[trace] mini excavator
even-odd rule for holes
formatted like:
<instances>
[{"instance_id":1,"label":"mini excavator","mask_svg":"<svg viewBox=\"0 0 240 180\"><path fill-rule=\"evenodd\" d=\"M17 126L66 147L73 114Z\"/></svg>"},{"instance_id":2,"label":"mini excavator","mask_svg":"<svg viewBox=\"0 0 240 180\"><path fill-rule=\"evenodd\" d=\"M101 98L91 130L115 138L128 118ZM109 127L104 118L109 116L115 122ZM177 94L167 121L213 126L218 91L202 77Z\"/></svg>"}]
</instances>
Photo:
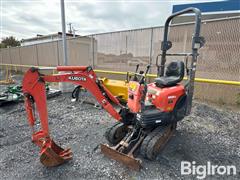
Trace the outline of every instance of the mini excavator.
<instances>
[{"instance_id":1,"label":"mini excavator","mask_svg":"<svg viewBox=\"0 0 240 180\"><path fill-rule=\"evenodd\" d=\"M146 75L149 71L150 65L147 66L146 71L135 72L133 78L129 81L128 94L128 100L125 106L120 103L103 84L97 77L93 69L89 66L59 66L55 68L58 72L63 71L61 74L53 75L46 75L41 72L47 68L30 68L26 73L23 80L23 91L25 98L25 106L29 123L32 128L36 122L35 109L38 111L41 127L37 132L33 130L32 141L41 148L40 155L40 160L43 165L48 166L57 166L71 159L72 155L71 149L64 149L57 145L50 136L48 122L48 116L45 85L46 82L67 82L79 85L89 91L96 99L99 103L113 118L118 122L108 129L105 134L109 144L100 144L101 152L105 155L122 163L135 170L141 169L141 160L136 157L139 152L143 157L151 160L155 158L174 133L178 121L182 120L186 116L190 114L194 89L194 82L198 52L198 49L202 47L204 43L204 38L200 36L201 12L195 8L188 8L180 11L169 16L165 24L164 35L161 50L161 62L158 66L158 76L153 83L146 83ZM186 54L182 53L178 54L167 54L167 50L171 48L172 44L168 39L169 22L175 17L186 13L195 13L195 27L192 42L192 52ZM189 66L182 61L174 61L165 66L167 55L187 56L191 56L191 62ZM112 101L120 107L119 112L114 108L109 101ZM181 84L186 69L187 75L187 80L185 84Z\"/></svg>"}]
</instances>

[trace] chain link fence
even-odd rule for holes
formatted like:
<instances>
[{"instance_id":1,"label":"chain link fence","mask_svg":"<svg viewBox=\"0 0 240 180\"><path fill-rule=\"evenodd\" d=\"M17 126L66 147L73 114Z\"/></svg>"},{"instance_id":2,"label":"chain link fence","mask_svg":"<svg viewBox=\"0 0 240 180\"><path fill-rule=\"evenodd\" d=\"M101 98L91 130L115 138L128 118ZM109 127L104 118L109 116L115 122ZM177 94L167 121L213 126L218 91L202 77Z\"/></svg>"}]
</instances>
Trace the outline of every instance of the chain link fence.
<instances>
[{"instance_id":1,"label":"chain link fence","mask_svg":"<svg viewBox=\"0 0 240 180\"><path fill-rule=\"evenodd\" d=\"M136 64L139 64L143 66L150 64L155 65L157 55L161 52L161 43L163 35L163 27L151 28L134 30L108 33L89 36L97 41L97 48L96 46L97 55L94 59L94 66L98 69L105 69L120 71L134 70ZM202 25L201 35L205 37L206 43L204 47L200 51L200 55L198 59L197 73L197 77L212 79L222 79L227 80L240 81L240 63L239 59L240 55L240 18L232 18L234 19L223 20L204 22ZM169 40L174 44L168 53L176 53L191 52L191 45L193 29L193 24L186 24L184 25L175 25L170 28ZM168 62L175 59L180 57L169 57ZM153 66L152 71L154 74L155 70Z\"/></svg>"},{"instance_id":2,"label":"chain link fence","mask_svg":"<svg viewBox=\"0 0 240 180\"><path fill-rule=\"evenodd\" d=\"M94 57L94 67L97 69L121 71L134 71L136 65L140 64L144 69L147 64L152 64L151 73L156 73L157 69L155 65L157 56L160 52L163 35L163 31L164 27L156 27L150 28L133 30L99 34L88 36L96 40L98 46L94 49L97 53ZM211 21L206 21L202 23L201 31L201 35L205 38L206 42L205 46L199 51L199 56L198 60L196 77L199 78L238 81L240 81L240 17L228 19L222 19ZM240 87L236 86L209 84L196 83L196 92L195 97L201 99L220 103L221 104L240 104ZM173 45L169 52L170 53L176 53L191 52L191 44L194 25L190 23L188 24L183 24L175 25L170 28L169 39ZM180 57L167 57L167 63L173 60L185 60ZM120 76L105 74L103 75L114 78L125 78Z\"/></svg>"},{"instance_id":3,"label":"chain link fence","mask_svg":"<svg viewBox=\"0 0 240 180\"><path fill-rule=\"evenodd\" d=\"M148 28L124 31L105 33L70 39L67 40L69 65L91 65L96 69L116 71L134 71L138 63L143 70L147 64L152 64L151 73L156 73L156 57L160 52L163 35L163 27ZM205 46L199 50L199 54L196 77L199 78L240 81L240 17L207 21L202 23L201 34L205 38L206 42ZM61 41L51 42L22 47L4 49L0 49L0 63L13 64L20 64L46 66L53 66L62 65L62 48ZM222 103L233 104L240 104L240 87L238 86L196 83L196 92L195 97L200 99ZM191 52L191 45L193 29L194 25L191 23L170 26L169 40L174 44L168 53L176 53ZM180 57L168 57L167 63L173 60L185 60ZM109 77L123 79L126 77L106 74L100 74ZM21 70L25 70L23 67Z\"/></svg>"}]
</instances>

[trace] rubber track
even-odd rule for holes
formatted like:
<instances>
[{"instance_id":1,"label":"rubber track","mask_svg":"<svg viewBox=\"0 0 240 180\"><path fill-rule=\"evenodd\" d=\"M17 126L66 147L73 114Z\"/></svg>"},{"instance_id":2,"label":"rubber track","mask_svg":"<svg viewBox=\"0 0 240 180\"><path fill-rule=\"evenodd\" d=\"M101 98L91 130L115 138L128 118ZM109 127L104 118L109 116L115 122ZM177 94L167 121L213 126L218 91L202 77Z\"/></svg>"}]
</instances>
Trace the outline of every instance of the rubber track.
<instances>
[{"instance_id":1,"label":"rubber track","mask_svg":"<svg viewBox=\"0 0 240 180\"><path fill-rule=\"evenodd\" d=\"M159 139L159 136L162 136L166 127L164 126L160 126L158 127L148 134L145 139L144 139L140 149L140 153L143 157L151 160L148 155L149 154L148 149L149 149L149 145L153 138L158 137Z\"/></svg>"}]
</instances>

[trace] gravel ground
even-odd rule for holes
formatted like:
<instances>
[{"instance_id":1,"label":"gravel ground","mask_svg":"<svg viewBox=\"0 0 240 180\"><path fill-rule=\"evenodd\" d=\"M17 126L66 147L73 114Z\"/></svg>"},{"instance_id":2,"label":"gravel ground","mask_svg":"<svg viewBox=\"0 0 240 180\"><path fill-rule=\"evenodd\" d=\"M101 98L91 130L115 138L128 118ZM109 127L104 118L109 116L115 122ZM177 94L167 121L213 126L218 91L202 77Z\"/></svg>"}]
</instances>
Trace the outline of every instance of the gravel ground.
<instances>
[{"instance_id":1,"label":"gravel ground","mask_svg":"<svg viewBox=\"0 0 240 180\"><path fill-rule=\"evenodd\" d=\"M0 136L0 179L104 179L195 179L197 176L180 176L180 165L181 161L196 161L196 164L200 164L204 165L210 160L212 164L225 165L235 165L237 168L237 175L233 176L208 176L207 179L240 179L240 175L239 171L240 165L240 121L240 113L229 111L231 110L224 111L198 102L194 102L191 116L187 117L182 121L178 125L177 131L175 135L160 154L155 161L143 160L143 169L139 172L135 172L116 162L105 157L100 153L99 144L106 141L103 135L105 130L115 122L105 111L94 108L88 104L73 103L70 99L70 94L66 94L53 98L48 101L51 135L57 143L65 147L71 147L74 154L73 160L61 166L53 168L47 168L42 166L39 161L38 147L31 143L31 132L27 122L23 103L13 104L0 108L1 117Z\"/></svg>"}]
</instances>

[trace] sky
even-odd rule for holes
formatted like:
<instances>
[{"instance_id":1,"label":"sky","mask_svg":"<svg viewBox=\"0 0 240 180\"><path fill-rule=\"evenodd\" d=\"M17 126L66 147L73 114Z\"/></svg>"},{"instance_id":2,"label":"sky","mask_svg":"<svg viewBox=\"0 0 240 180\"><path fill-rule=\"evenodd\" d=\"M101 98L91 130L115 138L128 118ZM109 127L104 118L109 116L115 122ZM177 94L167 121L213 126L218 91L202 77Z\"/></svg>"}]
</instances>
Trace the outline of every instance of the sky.
<instances>
[{"instance_id":1,"label":"sky","mask_svg":"<svg viewBox=\"0 0 240 180\"><path fill-rule=\"evenodd\" d=\"M76 34L85 35L107 32L123 30L157 26L163 25L167 17L171 14L173 4L182 4L198 2L204 2L204 0L152 0L116 1L118 0L112 1L103 0L105 1L81 0L65 0L65 9L66 23L71 23L76 30ZM26 38L34 37L38 34L44 35L61 31L61 19L60 0L0 0L0 39L9 36L13 36L20 40ZM66 25L67 30L70 28ZM210 1L217 1L215 0L207 0Z\"/></svg>"}]
</instances>

